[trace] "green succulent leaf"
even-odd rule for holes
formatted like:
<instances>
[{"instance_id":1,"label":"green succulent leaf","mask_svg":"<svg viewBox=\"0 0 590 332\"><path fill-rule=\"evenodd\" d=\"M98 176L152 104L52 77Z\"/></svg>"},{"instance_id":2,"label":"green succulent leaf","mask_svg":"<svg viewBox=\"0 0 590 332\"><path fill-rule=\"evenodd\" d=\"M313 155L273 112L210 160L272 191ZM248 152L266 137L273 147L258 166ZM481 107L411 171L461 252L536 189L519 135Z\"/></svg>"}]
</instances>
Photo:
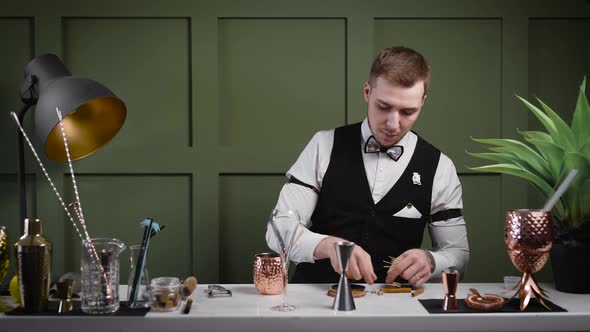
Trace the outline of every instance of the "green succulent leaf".
<instances>
[{"instance_id":1,"label":"green succulent leaf","mask_svg":"<svg viewBox=\"0 0 590 332\"><path fill-rule=\"evenodd\" d=\"M529 181L534 187L547 197L553 194L554 190L552 187L543 180L534 174L524 169L517 165L506 163L501 163L503 164L488 165L476 167L466 167L469 169L474 171L498 173L511 175L519 177ZM555 215L559 218L564 215L564 208L561 199L555 206L554 208L556 212Z\"/></svg>"},{"instance_id":2,"label":"green succulent leaf","mask_svg":"<svg viewBox=\"0 0 590 332\"><path fill-rule=\"evenodd\" d=\"M516 165L505 163L502 164L488 165L476 167L467 167L471 170L483 172L489 172L507 174L516 176L527 180L534 184L544 195L549 195L553 192L553 188L539 177L532 173Z\"/></svg>"},{"instance_id":3,"label":"green succulent leaf","mask_svg":"<svg viewBox=\"0 0 590 332\"><path fill-rule=\"evenodd\" d=\"M590 124L590 106L587 98L585 94L586 86L586 78L584 78L580 88L575 110L573 117L572 124L572 130L578 139L578 143L581 144L589 139L590 139L590 130L587 129Z\"/></svg>"},{"instance_id":4,"label":"green succulent leaf","mask_svg":"<svg viewBox=\"0 0 590 332\"><path fill-rule=\"evenodd\" d=\"M552 142L536 139L525 139L530 143L534 145L541 153L548 164L553 182L562 177L563 167L562 168L565 150L562 147Z\"/></svg>"},{"instance_id":5,"label":"green succulent leaf","mask_svg":"<svg viewBox=\"0 0 590 332\"><path fill-rule=\"evenodd\" d=\"M477 158L495 161L501 163L511 163L515 162L515 159L513 155L508 153L472 153L467 151L468 154L472 156Z\"/></svg>"},{"instance_id":6,"label":"green succulent leaf","mask_svg":"<svg viewBox=\"0 0 590 332\"><path fill-rule=\"evenodd\" d=\"M590 176L590 163L581 152L565 152L565 162L568 167L577 169L579 178L583 176Z\"/></svg>"},{"instance_id":7,"label":"green succulent leaf","mask_svg":"<svg viewBox=\"0 0 590 332\"><path fill-rule=\"evenodd\" d=\"M584 158L590 162L590 138L581 146L580 151L580 152L584 157Z\"/></svg>"},{"instance_id":8,"label":"green succulent leaf","mask_svg":"<svg viewBox=\"0 0 590 332\"><path fill-rule=\"evenodd\" d=\"M525 165L527 170L544 179L551 179L551 170L546 160L530 147L520 141L509 139L479 139L471 138L475 141L482 144L493 145L500 147L498 148L490 148L490 150L500 153L507 153L512 154L521 165Z\"/></svg>"},{"instance_id":9,"label":"green succulent leaf","mask_svg":"<svg viewBox=\"0 0 590 332\"><path fill-rule=\"evenodd\" d=\"M571 186L561 199L567 202L569 206L566 217L568 219L572 226L578 225L584 221L583 209L587 209L583 205L588 205L588 201L581 201L582 197L585 196L583 189L584 184L590 177L590 162L581 154L577 152L566 152L564 156L565 163L567 170L576 169L578 173Z\"/></svg>"},{"instance_id":10,"label":"green succulent leaf","mask_svg":"<svg viewBox=\"0 0 590 332\"><path fill-rule=\"evenodd\" d=\"M558 179L562 176L563 166L562 168L563 154L565 151L563 147L555 143L552 137L547 133L539 131L519 131L526 141L535 146L536 148L542 155L547 162L549 166L553 180Z\"/></svg>"},{"instance_id":11,"label":"green succulent leaf","mask_svg":"<svg viewBox=\"0 0 590 332\"><path fill-rule=\"evenodd\" d=\"M549 142L554 143L554 141L552 137L548 134L544 132L538 131L519 131L520 134L526 139L532 139L545 141Z\"/></svg>"},{"instance_id":12,"label":"green succulent leaf","mask_svg":"<svg viewBox=\"0 0 590 332\"><path fill-rule=\"evenodd\" d=\"M580 204L580 198L581 194L579 185L572 185L562 197L560 200L566 202L567 206L564 217L568 222L571 226L576 227L581 221L581 212L582 204Z\"/></svg>"},{"instance_id":13,"label":"green succulent leaf","mask_svg":"<svg viewBox=\"0 0 590 332\"><path fill-rule=\"evenodd\" d=\"M572 131L565 121L547 105L541 100L538 97L537 100L542 107L545 112L552 120L557 132L552 136L555 142L561 145L570 151L576 151L577 143Z\"/></svg>"},{"instance_id":14,"label":"green succulent leaf","mask_svg":"<svg viewBox=\"0 0 590 332\"><path fill-rule=\"evenodd\" d=\"M519 166L524 169L534 174L550 184L552 183L551 175L551 171L548 164L544 161L545 165L538 165L535 163L531 163L527 158L520 154L514 152L510 149L505 147L495 147L489 149L497 153L510 154L513 158L512 163Z\"/></svg>"},{"instance_id":15,"label":"green succulent leaf","mask_svg":"<svg viewBox=\"0 0 590 332\"><path fill-rule=\"evenodd\" d=\"M545 113L525 99L517 95L516 97L520 99L523 104L538 118L541 123L547 130L549 134L553 137L554 137L559 134L558 133L554 124L552 120Z\"/></svg>"},{"instance_id":16,"label":"green succulent leaf","mask_svg":"<svg viewBox=\"0 0 590 332\"><path fill-rule=\"evenodd\" d=\"M578 173L576 177L573 182L574 184L579 183L583 180L590 178L590 163L581 153L577 152L566 152L564 156L565 158L565 164L568 170L577 169Z\"/></svg>"}]
</instances>

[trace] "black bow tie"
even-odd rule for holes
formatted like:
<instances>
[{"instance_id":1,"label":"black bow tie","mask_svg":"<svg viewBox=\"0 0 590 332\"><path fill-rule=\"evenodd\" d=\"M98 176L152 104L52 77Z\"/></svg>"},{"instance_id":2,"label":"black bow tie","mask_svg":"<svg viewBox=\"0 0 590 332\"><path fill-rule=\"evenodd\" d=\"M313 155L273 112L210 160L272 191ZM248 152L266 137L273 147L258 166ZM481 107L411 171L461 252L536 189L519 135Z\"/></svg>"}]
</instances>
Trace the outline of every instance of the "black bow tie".
<instances>
[{"instance_id":1,"label":"black bow tie","mask_svg":"<svg viewBox=\"0 0 590 332\"><path fill-rule=\"evenodd\" d=\"M364 148L364 153L374 153L381 152L385 153L392 159L397 162L402 155L404 150L402 145L395 145L389 148L381 147L374 137L375 136L370 136L366 142Z\"/></svg>"}]
</instances>

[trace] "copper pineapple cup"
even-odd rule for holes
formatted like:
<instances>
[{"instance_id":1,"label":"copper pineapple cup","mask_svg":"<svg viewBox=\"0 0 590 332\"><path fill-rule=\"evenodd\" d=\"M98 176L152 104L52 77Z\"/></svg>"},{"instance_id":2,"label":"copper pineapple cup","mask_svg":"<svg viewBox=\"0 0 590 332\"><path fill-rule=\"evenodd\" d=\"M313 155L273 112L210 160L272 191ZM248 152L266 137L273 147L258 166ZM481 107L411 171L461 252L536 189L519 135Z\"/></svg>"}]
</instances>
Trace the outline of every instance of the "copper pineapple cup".
<instances>
[{"instance_id":1,"label":"copper pineapple cup","mask_svg":"<svg viewBox=\"0 0 590 332\"><path fill-rule=\"evenodd\" d=\"M539 302L549 310L550 309L543 300L548 298L536 282L533 276L534 273L539 271L547 262L552 247L553 233L552 220L551 213L540 210L516 210L507 212L504 236L510 258L516 268L523 272L523 276L517 285L514 287L519 289L513 296L519 295L520 301L520 310L524 311L533 295L537 298Z\"/></svg>"},{"instance_id":2,"label":"copper pineapple cup","mask_svg":"<svg viewBox=\"0 0 590 332\"><path fill-rule=\"evenodd\" d=\"M255 286L258 292L263 295L277 295L282 293L284 288L284 275L280 255L275 253L261 253L254 256L253 277Z\"/></svg>"}]
</instances>

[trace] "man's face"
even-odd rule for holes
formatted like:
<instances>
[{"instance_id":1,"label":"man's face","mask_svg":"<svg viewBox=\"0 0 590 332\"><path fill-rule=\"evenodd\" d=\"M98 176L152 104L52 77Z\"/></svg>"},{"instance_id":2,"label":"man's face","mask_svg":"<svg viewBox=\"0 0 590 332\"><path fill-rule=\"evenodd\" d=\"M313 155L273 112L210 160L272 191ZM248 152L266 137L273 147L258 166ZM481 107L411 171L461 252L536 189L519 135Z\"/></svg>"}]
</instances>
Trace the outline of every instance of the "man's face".
<instances>
[{"instance_id":1,"label":"man's face","mask_svg":"<svg viewBox=\"0 0 590 332\"><path fill-rule=\"evenodd\" d=\"M388 147L397 143L413 126L418 117L426 97L424 93L424 81L418 81L412 86L407 88L392 83L381 77L378 77L372 86L369 82L365 82L364 89L364 98L368 105L368 109L367 113L369 125L373 135L381 146Z\"/></svg>"}]
</instances>

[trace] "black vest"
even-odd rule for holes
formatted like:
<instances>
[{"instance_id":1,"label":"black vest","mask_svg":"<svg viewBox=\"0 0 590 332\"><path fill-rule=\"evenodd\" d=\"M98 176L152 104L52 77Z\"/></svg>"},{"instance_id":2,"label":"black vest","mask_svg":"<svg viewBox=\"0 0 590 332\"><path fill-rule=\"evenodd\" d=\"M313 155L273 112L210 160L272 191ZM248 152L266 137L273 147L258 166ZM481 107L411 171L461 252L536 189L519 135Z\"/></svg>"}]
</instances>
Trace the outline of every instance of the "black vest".
<instances>
[{"instance_id":1,"label":"black vest","mask_svg":"<svg viewBox=\"0 0 590 332\"><path fill-rule=\"evenodd\" d=\"M335 128L333 147L330 162L324 177L317 204L311 219L312 223L310 230L318 233L340 237L356 243L371 255L373 267L378 278L376 282L385 282L387 270L384 266L383 260L389 260L389 256L396 257L408 249L420 247L426 223L430 220L432 185L440 157L440 151L418 136L418 140L413 156L400 178L388 193L376 204L374 203L364 167L361 145L361 123ZM328 258L311 263L299 263L291 280L295 283L333 283L338 281L339 276L334 271ZM419 219L414 219L392 216L411 203L423 216ZM413 183L417 172L420 178L420 185Z\"/></svg>"}]
</instances>

